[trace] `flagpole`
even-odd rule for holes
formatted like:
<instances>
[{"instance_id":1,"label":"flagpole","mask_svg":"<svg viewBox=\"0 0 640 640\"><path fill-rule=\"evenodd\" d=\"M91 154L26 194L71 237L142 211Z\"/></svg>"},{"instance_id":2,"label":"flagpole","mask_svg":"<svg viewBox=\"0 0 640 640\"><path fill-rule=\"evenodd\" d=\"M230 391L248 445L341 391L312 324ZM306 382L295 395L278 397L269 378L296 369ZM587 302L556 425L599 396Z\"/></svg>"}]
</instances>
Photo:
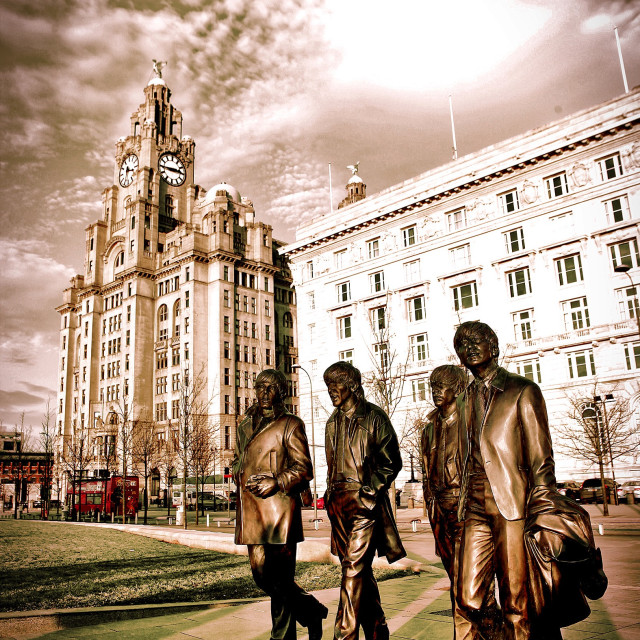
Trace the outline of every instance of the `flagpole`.
<instances>
[{"instance_id":1,"label":"flagpole","mask_svg":"<svg viewBox=\"0 0 640 640\"><path fill-rule=\"evenodd\" d=\"M625 68L622 53L620 41L618 33L618 28L614 26L614 30L616 39L620 65L625 89L625 93L629 93L629 89L627 81Z\"/></svg>"},{"instance_id":2,"label":"flagpole","mask_svg":"<svg viewBox=\"0 0 640 640\"><path fill-rule=\"evenodd\" d=\"M450 113L452 133L453 143L453 160L457 160L458 156L457 151L457 147L455 131L453 112L452 101L452 97L453 96L449 95L449 101Z\"/></svg>"},{"instance_id":3,"label":"flagpole","mask_svg":"<svg viewBox=\"0 0 640 640\"><path fill-rule=\"evenodd\" d=\"M332 215L333 213L333 207L332 188L332 184L331 167L331 163L329 163L329 179L330 199L330 211Z\"/></svg>"}]
</instances>

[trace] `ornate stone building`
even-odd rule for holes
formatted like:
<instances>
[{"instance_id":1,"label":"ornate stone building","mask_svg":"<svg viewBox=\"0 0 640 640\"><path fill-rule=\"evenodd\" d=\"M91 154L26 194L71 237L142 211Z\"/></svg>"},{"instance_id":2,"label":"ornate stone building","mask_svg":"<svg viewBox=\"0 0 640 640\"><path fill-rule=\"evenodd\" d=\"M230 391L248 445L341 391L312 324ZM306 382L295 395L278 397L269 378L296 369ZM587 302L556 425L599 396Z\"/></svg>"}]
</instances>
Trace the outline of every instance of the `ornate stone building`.
<instances>
[{"instance_id":1,"label":"ornate stone building","mask_svg":"<svg viewBox=\"0 0 640 640\"><path fill-rule=\"evenodd\" d=\"M104 461L120 448L118 423L153 422L160 447L175 440L184 390L202 384L210 424L219 426L217 471L228 465L233 454L236 421L252 401L252 383L257 373L264 367L285 368L292 382L291 407L297 411L297 374L291 372L295 349L296 305L286 260L277 253L282 244L272 237L272 227L256 219L253 203L225 182L206 190L194 182L195 141L182 133L182 114L170 103L171 91L158 70L144 90L144 103L132 114L130 134L117 140L113 183L102 192L103 215L86 229L84 274L73 277L58 311L61 317L57 426L63 444L58 455L64 455L79 436L86 440L86 452L78 466L92 475L108 472ZM160 485L157 477L150 493L156 496Z\"/></svg>"},{"instance_id":2,"label":"ornate stone building","mask_svg":"<svg viewBox=\"0 0 640 640\"><path fill-rule=\"evenodd\" d=\"M338 359L353 361L375 387L375 379L395 384L393 421L399 434L411 443L411 426L431 407L428 378L435 365L458 362L451 344L456 326L465 320L481 319L496 329L500 339L502 364L539 382L548 401L554 434L567 422L571 396L597 403L601 417L621 399L630 401L633 413L629 418L631 428L640 428L640 340L638 318L640 196L640 89L449 163L298 227L296 240L282 251L291 260L298 300L300 364L312 374L317 442L323 442L323 428L330 408L322 378L323 369ZM559 479L581 478L598 474L598 468L565 455L555 438ZM637 454L616 461L617 478L637 476L640 466ZM302 378L302 416L309 415L308 385ZM409 478L411 449L409 445L402 478ZM325 469L318 469L318 480L324 481Z\"/></svg>"}]
</instances>

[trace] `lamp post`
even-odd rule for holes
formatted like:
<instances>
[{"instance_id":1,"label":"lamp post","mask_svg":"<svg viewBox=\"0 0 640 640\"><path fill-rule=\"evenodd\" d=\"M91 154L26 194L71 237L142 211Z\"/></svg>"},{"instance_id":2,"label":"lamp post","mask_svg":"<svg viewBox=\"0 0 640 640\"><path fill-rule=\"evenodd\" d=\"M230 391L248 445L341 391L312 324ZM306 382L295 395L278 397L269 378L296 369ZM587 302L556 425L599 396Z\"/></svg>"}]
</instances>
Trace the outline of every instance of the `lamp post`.
<instances>
[{"instance_id":1,"label":"lamp post","mask_svg":"<svg viewBox=\"0 0 640 640\"><path fill-rule=\"evenodd\" d=\"M318 530L318 525L321 519L318 519L317 508L317 493L316 474L315 451L315 438L314 417L313 394L311 377L308 371L299 364L293 364L291 369L299 369L307 375L310 387L310 396L311 402L310 406L311 420L311 447L313 471L313 501L314 515L313 520L315 529Z\"/></svg>"},{"instance_id":2,"label":"lamp post","mask_svg":"<svg viewBox=\"0 0 640 640\"><path fill-rule=\"evenodd\" d=\"M594 403L600 403L603 409L605 433L607 442L606 443L609 453L612 478L613 482L614 504L618 506L618 500L612 451L608 419L606 407L606 402L614 400L613 394L607 393L602 397L599 395L594 396ZM603 497L603 503L606 498L607 497Z\"/></svg>"},{"instance_id":3,"label":"lamp post","mask_svg":"<svg viewBox=\"0 0 640 640\"><path fill-rule=\"evenodd\" d=\"M637 290L637 286L634 282L629 272L632 267L628 262L624 262L614 267L614 271L618 273L624 273L629 279L631 286L634 290L633 305L633 312L635 316L636 321L638 330L638 334L640 335L640 315L639 310L640 304L638 299Z\"/></svg>"}]
</instances>

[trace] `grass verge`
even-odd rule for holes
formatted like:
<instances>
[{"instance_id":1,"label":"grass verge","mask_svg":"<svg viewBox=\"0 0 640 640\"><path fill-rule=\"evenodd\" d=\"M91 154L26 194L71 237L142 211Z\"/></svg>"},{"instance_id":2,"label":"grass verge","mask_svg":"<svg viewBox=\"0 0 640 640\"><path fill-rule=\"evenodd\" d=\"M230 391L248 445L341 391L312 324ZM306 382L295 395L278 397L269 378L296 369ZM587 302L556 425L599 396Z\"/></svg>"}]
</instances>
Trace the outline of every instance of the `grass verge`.
<instances>
[{"instance_id":1,"label":"grass verge","mask_svg":"<svg viewBox=\"0 0 640 640\"><path fill-rule=\"evenodd\" d=\"M0 611L15 611L134 604L183 602L252 597L265 595L254 585L247 557L191 548L105 528L22 520L0 520ZM304 589L313 590L339 586L341 574L339 565L298 562L296 580ZM406 575L400 570L374 570L378 581Z\"/></svg>"}]
</instances>

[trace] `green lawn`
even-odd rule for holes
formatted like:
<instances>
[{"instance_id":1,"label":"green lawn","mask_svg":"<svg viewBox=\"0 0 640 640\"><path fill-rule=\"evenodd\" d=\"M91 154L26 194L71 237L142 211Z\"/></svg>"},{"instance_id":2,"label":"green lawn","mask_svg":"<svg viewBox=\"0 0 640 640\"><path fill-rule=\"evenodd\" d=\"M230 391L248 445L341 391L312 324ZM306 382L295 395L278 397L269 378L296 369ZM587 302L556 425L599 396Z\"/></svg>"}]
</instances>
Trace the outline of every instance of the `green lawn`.
<instances>
[{"instance_id":1,"label":"green lawn","mask_svg":"<svg viewBox=\"0 0 640 640\"><path fill-rule=\"evenodd\" d=\"M79 526L66 523L46 523L33 520L1 520L0 529L0 611L8 611L131 604L182 602L264 596L254 584L247 557L191 548L105 528ZM337 586L340 582L340 566L300 562L297 566L297 581L304 589L311 590ZM377 578L383 580L405 574L392 570L376 570Z\"/></svg>"}]
</instances>

